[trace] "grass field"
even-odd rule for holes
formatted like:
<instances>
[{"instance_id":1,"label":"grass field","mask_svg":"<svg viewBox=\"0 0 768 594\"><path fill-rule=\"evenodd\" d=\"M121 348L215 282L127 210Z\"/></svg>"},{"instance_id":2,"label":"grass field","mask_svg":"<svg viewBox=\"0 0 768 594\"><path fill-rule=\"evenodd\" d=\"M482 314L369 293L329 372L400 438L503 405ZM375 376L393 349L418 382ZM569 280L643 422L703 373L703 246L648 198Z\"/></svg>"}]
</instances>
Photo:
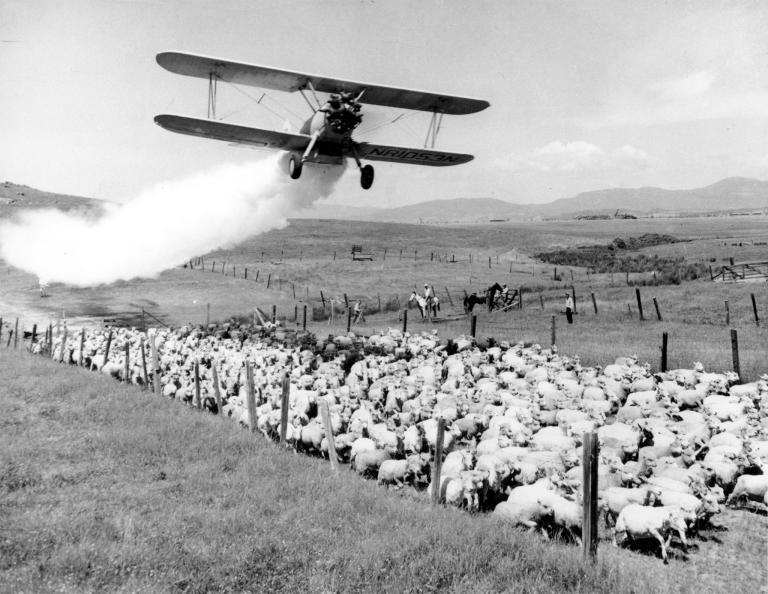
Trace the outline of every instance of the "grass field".
<instances>
[{"instance_id":1,"label":"grass field","mask_svg":"<svg viewBox=\"0 0 768 594\"><path fill-rule=\"evenodd\" d=\"M291 454L219 417L204 414L173 401L157 398L80 369L60 367L50 361L1 347L0 428L0 590L7 592L193 592L216 591L289 592L757 592L767 584L768 522L764 516L727 510L720 519L728 529L706 532L686 556L677 548L668 567L649 554L616 549L602 541L597 566L583 565L577 546L551 543L497 523L491 516L476 516L429 505L419 493L390 492L345 470L334 476L324 460Z\"/></svg>"},{"instance_id":2,"label":"grass field","mask_svg":"<svg viewBox=\"0 0 768 594\"><path fill-rule=\"evenodd\" d=\"M355 222L295 220L284 229L257 236L233 248L203 255L205 270L176 268L161 273L158 277L84 289L52 284L49 299L39 299L36 277L7 266L0 290L0 315L9 320L20 315L27 330L64 315L73 323L114 319L140 326L142 309L148 312L144 321L149 325L157 323L149 314L167 324L205 323L209 303L211 321L251 314L256 305L269 313L274 303L281 319L293 325L295 308L310 304L309 328L319 334L344 332L347 323L341 307L332 325L324 319L311 320L312 310L322 313L321 296L364 300L368 323L354 328L361 333L403 324L399 318L411 291L427 282L435 286L442 303L441 317L452 321L430 324L421 322L415 309L409 313L410 330L438 330L445 338L469 332L470 323L461 306L464 291L480 290L497 281L524 289L524 310L505 313L478 312L478 334L502 340L521 340L550 344L552 315L556 318L556 342L563 352L580 355L588 364L605 364L617 356L635 354L658 369L662 332L669 333L669 366L690 367L697 360L714 370L732 369L730 328L738 329L742 375L749 381L768 371L768 296L765 283L725 284L701 280L675 285L641 286L645 320L640 322L634 286L627 286L625 274L589 274L584 268L558 268L559 281L553 280L555 267L535 261L530 255L540 250L598 243L650 233L668 234L691 241L647 248L665 255L682 255L689 261L768 259L768 246L758 245L768 238L765 216L711 218L541 222L451 227ZM562 295L572 287L576 290L578 314L574 326L565 325ZM351 261L351 245L361 244L376 257L372 262ZM762 325L756 327L750 296L754 292ZM650 279L650 273L630 274L630 282ZM652 299L656 299L663 319L658 322ZM731 311L727 325L724 303L727 299ZM590 294L594 293L598 309L595 316Z\"/></svg>"}]
</instances>

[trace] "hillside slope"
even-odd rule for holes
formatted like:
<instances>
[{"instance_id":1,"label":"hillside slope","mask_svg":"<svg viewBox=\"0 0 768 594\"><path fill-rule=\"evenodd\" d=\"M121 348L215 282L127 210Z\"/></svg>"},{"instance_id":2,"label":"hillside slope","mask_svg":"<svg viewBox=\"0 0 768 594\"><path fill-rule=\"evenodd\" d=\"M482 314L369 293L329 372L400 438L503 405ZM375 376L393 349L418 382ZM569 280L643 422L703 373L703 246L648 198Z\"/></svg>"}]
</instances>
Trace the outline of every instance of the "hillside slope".
<instances>
[{"instance_id":1,"label":"hillside slope","mask_svg":"<svg viewBox=\"0 0 768 594\"><path fill-rule=\"evenodd\" d=\"M35 208L55 208L61 210L83 210L96 214L101 213L106 202L91 198L53 193L40 190L27 186L5 181L0 186L0 217L10 216L24 209Z\"/></svg>"}]
</instances>

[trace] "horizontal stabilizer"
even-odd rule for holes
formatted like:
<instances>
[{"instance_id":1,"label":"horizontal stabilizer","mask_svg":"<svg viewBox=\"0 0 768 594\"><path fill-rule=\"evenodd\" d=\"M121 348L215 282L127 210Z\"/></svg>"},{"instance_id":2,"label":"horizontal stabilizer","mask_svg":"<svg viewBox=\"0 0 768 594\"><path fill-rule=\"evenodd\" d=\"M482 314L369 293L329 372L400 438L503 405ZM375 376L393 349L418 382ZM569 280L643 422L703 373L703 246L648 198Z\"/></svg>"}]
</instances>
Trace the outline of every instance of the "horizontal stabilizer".
<instances>
[{"instance_id":1,"label":"horizontal stabilizer","mask_svg":"<svg viewBox=\"0 0 768 594\"><path fill-rule=\"evenodd\" d=\"M292 92L313 88L317 91L328 93L349 92L356 96L362 92L361 103L407 109L427 111L455 115L475 113L488 107L489 103L485 100L447 95L417 90L404 89L344 80L250 64L179 52L163 52L156 55L156 59L159 65L172 72L178 74L209 79L213 76L217 80L288 92Z\"/></svg>"},{"instance_id":2,"label":"horizontal stabilizer","mask_svg":"<svg viewBox=\"0 0 768 594\"><path fill-rule=\"evenodd\" d=\"M310 142L310 137L305 135L274 131L226 123L218 121L175 115L164 114L155 116L154 121L163 128L178 133L242 144L249 144L259 147L290 151L304 151Z\"/></svg>"},{"instance_id":3,"label":"horizontal stabilizer","mask_svg":"<svg viewBox=\"0 0 768 594\"><path fill-rule=\"evenodd\" d=\"M388 146L365 143L358 143L357 147L359 158L375 161L385 161L430 166L446 166L464 164L474 159L473 155L454 153L425 149Z\"/></svg>"}]
</instances>

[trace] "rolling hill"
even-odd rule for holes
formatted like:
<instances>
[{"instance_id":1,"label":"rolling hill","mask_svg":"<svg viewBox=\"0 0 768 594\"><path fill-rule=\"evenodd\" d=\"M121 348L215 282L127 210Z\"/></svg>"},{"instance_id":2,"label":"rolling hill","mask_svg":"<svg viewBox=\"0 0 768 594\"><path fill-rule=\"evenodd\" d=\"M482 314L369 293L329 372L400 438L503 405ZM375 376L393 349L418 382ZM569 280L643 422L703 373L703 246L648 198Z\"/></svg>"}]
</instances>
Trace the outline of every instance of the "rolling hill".
<instances>
[{"instance_id":1,"label":"rolling hill","mask_svg":"<svg viewBox=\"0 0 768 594\"><path fill-rule=\"evenodd\" d=\"M0 186L0 217L8 217L24 209L33 208L55 208L61 210L80 210L99 215L106 201L89 198L53 193L35 189L25 185L19 185L5 180Z\"/></svg>"}]
</instances>

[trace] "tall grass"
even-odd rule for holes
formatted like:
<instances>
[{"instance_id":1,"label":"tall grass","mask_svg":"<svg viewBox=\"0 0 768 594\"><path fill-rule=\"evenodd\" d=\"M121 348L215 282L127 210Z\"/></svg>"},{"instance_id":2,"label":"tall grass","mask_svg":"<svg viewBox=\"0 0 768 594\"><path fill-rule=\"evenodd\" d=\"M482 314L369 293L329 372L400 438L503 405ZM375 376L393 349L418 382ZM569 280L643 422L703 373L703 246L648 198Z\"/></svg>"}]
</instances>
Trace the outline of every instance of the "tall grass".
<instances>
[{"instance_id":1,"label":"tall grass","mask_svg":"<svg viewBox=\"0 0 768 594\"><path fill-rule=\"evenodd\" d=\"M0 405L4 412L0 420L0 582L4 591L104 591L127 592L183 591L324 592L636 592L689 591L689 585L679 580L690 568L680 561L664 569L657 558L601 546L597 566L584 565L577 547L548 542L499 523L491 516L475 516L430 505L420 493L390 492L345 470L334 475L325 461L289 453L225 420L133 389L79 369L60 367L48 360L1 349L0 354ZM748 579L759 579L759 568L752 567Z\"/></svg>"}]
</instances>

